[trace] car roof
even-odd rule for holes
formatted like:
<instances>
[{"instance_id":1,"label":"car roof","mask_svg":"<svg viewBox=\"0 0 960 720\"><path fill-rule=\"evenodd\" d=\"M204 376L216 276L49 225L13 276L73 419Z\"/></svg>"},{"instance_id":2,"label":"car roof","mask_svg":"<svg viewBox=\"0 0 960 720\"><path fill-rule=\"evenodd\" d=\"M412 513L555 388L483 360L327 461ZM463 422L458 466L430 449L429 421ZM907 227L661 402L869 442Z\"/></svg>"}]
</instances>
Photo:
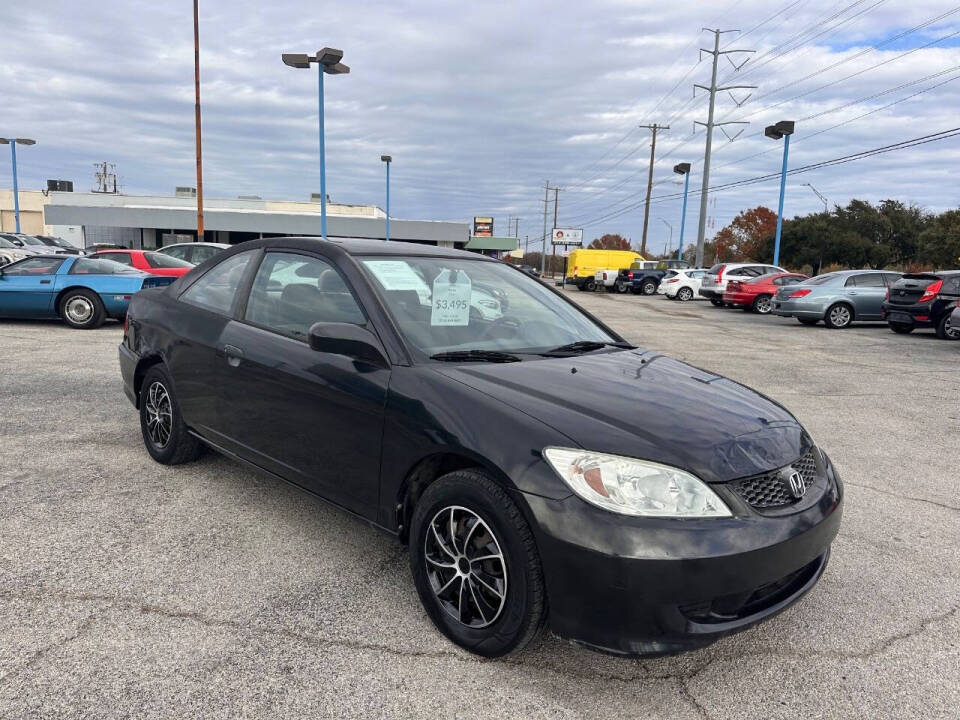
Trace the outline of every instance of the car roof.
<instances>
[{"instance_id":1,"label":"car roof","mask_svg":"<svg viewBox=\"0 0 960 720\"><path fill-rule=\"evenodd\" d=\"M189 246L202 246L222 248L228 248L233 246L227 243L220 243L201 241L195 242L185 242L166 245L159 249L163 250L174 247Z\"/></svg>"},{"instance_id":2,"label":"car roof","mask_svg":"<svg viewBox=\"0 0 960 720\"><path fill-rule=\"evenodd\" d=\"M247 241L231 246L231 249L242 248L249 249L279 247L297 248L307 250L334 246L353 256L373 255L384 256L402 256L447 257L482 261L499 262L495 259L472 252L411 242L348 238L329 238L325 240L315 237L289 236L290 237L267 238Z\"/></svg>"}]
</instances>

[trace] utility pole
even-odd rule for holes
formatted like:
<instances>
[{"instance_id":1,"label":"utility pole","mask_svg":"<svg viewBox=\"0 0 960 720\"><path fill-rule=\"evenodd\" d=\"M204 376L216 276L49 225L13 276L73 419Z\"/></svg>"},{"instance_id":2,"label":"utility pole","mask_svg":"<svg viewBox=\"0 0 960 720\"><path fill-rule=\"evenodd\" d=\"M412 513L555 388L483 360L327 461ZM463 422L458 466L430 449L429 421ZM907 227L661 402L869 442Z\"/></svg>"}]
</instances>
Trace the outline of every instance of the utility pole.
<instances>
[{"instance_id":1,"label":"utility pole","mask_svg":"<svg viewBox=\"0 0 960 720\"><path fill-rule=\"evenodd\" d=\"M828 199L811 184L809 183L803 183L803 185L807 187L823 202L824 206L824 212L827 213L829 209Z\"/></svg>"},{"instance_id":2,"label":"utility pole","mask_svg":"<svg viewBox=\"0 0 960 720\"><path fill-rule=\"evenodd\" d=\"M645 257L646 253L646 246L649 215L649 208L652 188L654 161L655 163L655 153L657 134L658 130L668 130L670 126L661 126L655 123L652 125L641 125L640 128L652 130L652 134L649 169L648 176L648 182L644 207L644 219L640 254Z\"/></svg>"},{"instance_id":3,"label":"utility pole","mask_svg":"<svg viewBox=\"0 0 960 720\"><path fill-rule=\"evenodd\" d=\"M543 230L542 243L541 266L541 276L545 273L546 244L547 238L547 214L549 198L549 189L550 191L549 179L545 183L545 192L543 216Z\"/></svg>"},{"instance_id":4,"label":"utility pole","mask_svg":"<svg viewBox=\"0 0 960 720\"><path fill-rule=\"evenodd\" d=\"M720 35L727 33L740 31L702 28L715 34L713 50L701 48L700 55L707 53L713 55L712 68L712 77L710 87L694 84L694 95L698 87L709 92L708 118L706 124L695 120L695 125L703 125L706 129L706 140L702 182L701 197L695 267L699 267L703 264L704 242L706 226L710 166L713 128L733 124L748 124L744 121L719 123L714 123L715 99L717 91L728 91L734 89L755 89L756 86L734 85L721 87L717 87L717 73L720 56L740 52L751 53L755 50L720 50ZM750 95L739 102L731 95L731 97L738 106L742 105ZM738 71L744 63L738 66L730 61ZM727 135L728 139L733 139L740 134L732 136Z\"/></svg>"},{"instance_id":5,"label":"utility pole","mask_svg":"<svg viewBox=\"0 0 960 720\"><path fill-rule=\"evenodd\" d=\"M204 241L203 187L202 182L201 122L200 89L199 33L198 6L198 0L194 0L193 5L195 62L195 135L197 190L197 242Z\"/></svg>"},{"instance_id":6,"label":"utility pole","mask_svg":"<svg viewBox=\"0 0 960 720\"><path fill-rule=\"evenodd\" d=\"M553 228L557 228L558 210L558 194L561 188L557 187L553 188L555 194L554 201L554 209ZM551 270L553 271L552 275L555 276L555 263L552 259L552 265ZM552 245L552 255L555 260L556 246Z\"/></svg>"}]
</instances>

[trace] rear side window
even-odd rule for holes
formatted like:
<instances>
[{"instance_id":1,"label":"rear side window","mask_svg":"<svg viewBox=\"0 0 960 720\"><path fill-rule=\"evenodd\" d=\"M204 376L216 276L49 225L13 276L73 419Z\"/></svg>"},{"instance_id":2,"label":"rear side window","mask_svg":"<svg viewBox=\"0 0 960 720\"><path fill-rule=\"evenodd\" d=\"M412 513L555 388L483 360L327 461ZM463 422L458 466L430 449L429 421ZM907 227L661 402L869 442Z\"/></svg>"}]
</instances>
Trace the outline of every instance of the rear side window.
<instances>
[{"instance_id":1,"label":"rear side window","mask_svg":"<svg viewBox=\"0 0 960 720\"><path fill-rule=\"evenodd\" d=\"M23 260L4 269L4 274L10 276L22 276L45 275L55 274L64 261L63 259L49 258L42 257L40 258L30 258Z\"/></svg>"},{"instance_id":2,"label":"rear side window","mask_svg":"<svg viewBox=\"0 0 960 720\"><path fill-rule=\"evenodd\" d=\"M162 254L175 258L183 260L188 259L189 246L179 246L166 249L164 250Z\"/></svg>"},{"instance_id":3,"label":"rear side window","mask_svg":"<svg viewBox=\"0 0 960 720\"><path fill-rule=\"evenodd\" d=\"M246 267L255 251L247 251L225 260L208 271L180 295L180 300L223 315L229 315Z\"/></svg>"},{"instance_id":4,"label":"rear side window","mask_svg":"<svg viewBox=\"0 0 960 720\"><path fill-rule=\"evenodd\" d=\"M161 253L155 252L145 252L144 257L148 265L152 268L191 268L193 264L184 260Z\"/></svg>"},{"instance_id":5,"label":"rear side window","mask_svg":"<svg viewBox=\"0 0 960 720\"><path fill-rule=\"evenodd\" d=\"M219 248L207 246L196 246L192 248L192 255L189 259L195 264L199 264L209 259L221 251Z\"/></svg>"},{"instance_id":6,"label":"rear side window","mask_svg":"<svg viewBox=\"0 0 960 720\"><path fill-rule=\"evenodd\" d=\"M288 253L275 252L267 254L255 277L246 308L245 320L297 339L305 340L312 325L318 322L365 324L365 316L339 273L325 261L315 257Z\"/></svg>"},{"instance_id":7,"label":"rear side window","mask_svg":"<svg viewBox=\"0 0 960 720\"><path fill-rule=\"evenodd\" d=\"M129 266L118 263L104 257L99 258L78 258L71 267L68 274L80 275L93 274L137 274L137 270Z\"/></svg>"},{"instance_id":8,"label":"rear side window","mask_svg":"<svg viewBox=\"0 0 960 720\"><path fill-rule=\"evenodd\" d=\"M945 279L941 292L944 294L948 294L953 295L960 294L960 276Z\"/></svg>"}]
</instances>

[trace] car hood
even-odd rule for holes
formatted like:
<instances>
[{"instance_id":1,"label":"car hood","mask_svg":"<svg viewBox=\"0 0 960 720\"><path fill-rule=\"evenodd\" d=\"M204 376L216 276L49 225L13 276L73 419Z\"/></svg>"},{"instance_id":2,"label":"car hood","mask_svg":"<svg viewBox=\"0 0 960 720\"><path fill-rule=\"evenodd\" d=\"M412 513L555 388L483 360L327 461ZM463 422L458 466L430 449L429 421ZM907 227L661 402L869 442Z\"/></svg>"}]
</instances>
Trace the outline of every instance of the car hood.
<instances>
[{"instance_id":1,"label":"car hood","mask_svg":"<svg viewBox=\"0 0 960 720\"><path fill-rule=\"evenodd\" d=\"M722 482L766 472L795 462L810 441L796 419L778 403L736 382L653 352L634 350L492 365L466 364L440 368L440 372L549 425L585 449L660 462L688 470L708 482Z\"/></svg>"}]
</instances>

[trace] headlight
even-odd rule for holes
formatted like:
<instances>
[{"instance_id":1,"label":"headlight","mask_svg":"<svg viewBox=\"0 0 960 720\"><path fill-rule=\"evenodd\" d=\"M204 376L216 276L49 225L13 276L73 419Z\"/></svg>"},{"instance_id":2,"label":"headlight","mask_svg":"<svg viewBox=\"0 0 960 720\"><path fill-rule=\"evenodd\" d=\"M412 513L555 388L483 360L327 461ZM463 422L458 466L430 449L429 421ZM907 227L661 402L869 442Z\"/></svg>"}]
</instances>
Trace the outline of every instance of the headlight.
<instances>
[{"instance_id":1,"label":"headlight","mask_svg":"<svg viewBox=\"0 0 960 720\"><path fill-rule=\"evenodd\" d=\"M547 448L542 452L549 464L574 492L588 502L610 511L626 515L652 517L730 517L731 512L719 497L703 482L694 476L677 468L643 460L567 448Z\"/></svg>"}]
</instances>

